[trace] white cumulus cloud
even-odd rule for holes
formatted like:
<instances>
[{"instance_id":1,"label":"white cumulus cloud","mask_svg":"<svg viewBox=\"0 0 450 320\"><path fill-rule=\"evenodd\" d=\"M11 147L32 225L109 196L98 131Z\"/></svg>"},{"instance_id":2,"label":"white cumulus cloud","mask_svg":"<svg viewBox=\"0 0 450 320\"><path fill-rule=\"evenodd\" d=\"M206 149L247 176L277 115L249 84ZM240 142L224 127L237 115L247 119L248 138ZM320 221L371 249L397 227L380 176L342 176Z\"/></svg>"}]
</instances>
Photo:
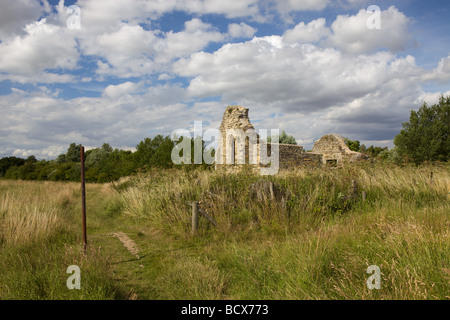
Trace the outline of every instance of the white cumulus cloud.
<instances>
[{"instance_id":1,"label":"white cumulus cloud","mask_svg":"<svg viewBox=\"0 0 450 320\"><path fill-rule=\"evenodd\" d=\"M367 26L367 21L372 14L363 9L358 12L358 14L352 16L346 15L339 15L331 26L332 34L329 38L328 44L336 46L341 50L348 53L357 54L372 52L382 48L395 52L405 49L410 41L410 35L408 32L408 27L409 19L395 7L391 6L386 10L381 11L380 29L369 29Z\"/></svg>"},{"instance_id":2,"label":"white cumulus cloud","mask_svg":"<svg viewBox=\"0 0 450 320\"><path fill-rule=\"evenodd\" d=\"M301 22L294 27L294 29L290 29L285 32L282 38L287 42L293 43L297 42L298 43L317 42L322 39L327 37L331 34L330 30L326 26L326 21L323 17L310 22L307 24Z\"/></svg>"},{"instance_id":3,"label":"white cumulus cloud","mask_svg":"<svg viewBox=\"0 0 450 320\"><path fill-rule=\"evenodd\" d=\"M79 55L76 41L70 34L67 29L63 29L57 26L46 23L45 18L38 22L27 25L25 29L27 34L21 36L17 36L4 42L0 43L0 72L5 72L13 74L30 74L42 72L47 69L58 68L64 68L71 69L75 68Z\"/></svg>"},{"instance_id":4,"label":"white cumulus cloud","mask_svg":"<svg viewBox=\"0 0 450 320\"><path fill-rule=\"evenodd\" d=\"M250 38L255 34L257 30L254 28L243 22L239 23L241 24L233 23L228 25L228 32L232 39L233 38Z\"/></svg>"}]
</instances>

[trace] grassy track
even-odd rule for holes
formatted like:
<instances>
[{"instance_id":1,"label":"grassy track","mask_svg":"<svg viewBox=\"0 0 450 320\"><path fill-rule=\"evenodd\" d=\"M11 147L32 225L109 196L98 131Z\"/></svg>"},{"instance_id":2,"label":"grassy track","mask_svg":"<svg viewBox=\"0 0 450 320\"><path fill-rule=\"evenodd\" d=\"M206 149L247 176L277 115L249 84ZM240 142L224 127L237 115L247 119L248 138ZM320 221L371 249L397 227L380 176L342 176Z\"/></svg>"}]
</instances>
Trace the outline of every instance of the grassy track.
<instances>
[{"instance_id":1,"label":"grassy track","mask_svg":"<svg viewBox=\"0 0 450 320\"><path fill-rule=\"evenodd\" d=\"M79 185L71 183L0 181L0 299L450 299L450 211L449 198L450 176L448 167L380 167L367 165L336 170L307 170L279 174L274 177L263 177L246 172L237 174L203 171L157 171L124 180L113 185L91 184L87 186L88 237L89 251L86 258L81 251ZM197 201L218 223L217 229L201 216L198 236L190 235L190 201ZM68 290L66 286L66 268L73 263L80 266L82 279L81 290ZM277 194L274 198L257 199L251 191L254 183L261 183L261 179L272 182ZM366 268L371 265L379 265L381 273L381 290L368 290ZM137 246L139 259L112 233L121 232ZM353 197L350 180L356 180L359 189ZM361 190L366 191L366 201L362 201Z\"/></svg>"}]
</instances>

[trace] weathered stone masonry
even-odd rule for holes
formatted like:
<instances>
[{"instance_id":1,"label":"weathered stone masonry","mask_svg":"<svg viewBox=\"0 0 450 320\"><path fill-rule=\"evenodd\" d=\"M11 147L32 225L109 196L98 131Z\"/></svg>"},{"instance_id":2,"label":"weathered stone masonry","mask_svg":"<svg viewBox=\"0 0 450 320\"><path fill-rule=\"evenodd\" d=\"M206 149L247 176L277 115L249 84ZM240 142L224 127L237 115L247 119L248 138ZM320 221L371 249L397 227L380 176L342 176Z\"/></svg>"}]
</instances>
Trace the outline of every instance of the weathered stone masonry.
<instances>
[{"instance_id":1,"label":"weathered stone masonry","mask_svg":"<svg viewBox=\"0 0 450 320\"><path fill-rule=\"evenodd\" d=\"M258 167L261 159L259 137L249 119L248 113L249 109L239 106L228 106L223 115L223 119L220 128L220 136L219 147L216 153L216 168L224 165L229 166L232 162L234 165L251 164ZM302 146L286 144L277 144L279 155L279 165L280 169L286 169L300 167L330 165L339 165L347 161L355 161L360 159L361 154L350 150L347 146L343 137L335 134L327 135L316 141L311 152L305 152ZM245 161L239 163L239 155L245 152ZM267 144L268 154L270 154L272 144ZM227 145L230 150L227 157Z\"/></svg>"},{"instance_id":2,"label":"weathered stone masonry","mask_svg":"<svg viewBox=\"0 0 450 320\"><path fill-rule=\"evenodd\" d=\"M302 146L286 144L279 144L280 169L285 169L297 167L303 167L320 166L322 161L322 156L319 154L314 154L308 153L304 151Z\"/></svg>"},{"instance_id":3,"label":"weathered stone masonry","mask_svg":"<svg viewBox=\"0 0 450 320\"><path fill-rule=\"evenodd\" d=\"M335 162L338 164L345 162L352 162L357 161L361 159L361 153L350 150L346 144L345 140L342 136L335 134L330 134L322 137L314 143L311 153L317 154L321 154L323 163L326 164L331 162Z\"/></svg>"}]
</instances>

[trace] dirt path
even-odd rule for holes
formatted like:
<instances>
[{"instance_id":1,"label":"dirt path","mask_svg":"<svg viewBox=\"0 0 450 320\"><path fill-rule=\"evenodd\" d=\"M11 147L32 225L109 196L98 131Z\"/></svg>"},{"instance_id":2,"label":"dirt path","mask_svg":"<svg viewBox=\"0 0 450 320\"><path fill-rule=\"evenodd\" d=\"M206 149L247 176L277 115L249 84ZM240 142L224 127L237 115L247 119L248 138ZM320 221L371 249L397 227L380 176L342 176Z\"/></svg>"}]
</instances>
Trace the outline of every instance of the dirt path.
<instances>
[{"instance_id":1,"label":"dirt path","mask_svg":"<svg viewBox=\"0 0 450 320\"><path fill-rule=\"evenodd\" d=\"M140 259L139 252L139 250L136 243L123 232L122 231L118 231L120 232L115 232L110 234L114 237L117 237L122 243L127 250L133 255L137 257L137 259Z\"/></svg>"}]
</instances>

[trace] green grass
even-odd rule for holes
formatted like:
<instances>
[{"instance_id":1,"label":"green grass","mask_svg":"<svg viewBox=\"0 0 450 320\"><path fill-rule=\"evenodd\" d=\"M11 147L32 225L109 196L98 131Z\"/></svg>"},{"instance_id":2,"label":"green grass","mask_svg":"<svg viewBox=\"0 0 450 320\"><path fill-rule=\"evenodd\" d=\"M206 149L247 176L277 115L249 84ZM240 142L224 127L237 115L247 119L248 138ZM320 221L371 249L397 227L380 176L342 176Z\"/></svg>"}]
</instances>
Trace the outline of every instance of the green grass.
<instances>
[{"instance_id":1,"label":"green grass","mask_svg":"<svg viewBox=\"0 0 450 320\"><path fill-rule=\"evenodd\" d=\"M89 246L87 254L84 254L81 246L80 225L81 207L79 202L80 194L79 185L74 183L31 182L1 180L0 185L0 194L2 215L0 217L0 239L2 239L0 249L0 299L31 299L36 300L47 299L114 299L127 297L127 293L122 292L120 286L111 280L112 276L112 266L107 254L103 253L101 249L95 245ZM71 265L78 265L81 270L82 285L80 290L68 290L66 283L67 279L71 274L67 274L67 268ZM88 203L100 203L102 198L94 191L101 187L93 185L88 188L90 192Z\"/></svg>"},{"instance_id":2,"label":"green grass","mask_svg":"<svg viewBox=\"0 0 450 320\"><path fill-rule=\"evenodd\" d=\"M450 177L448 166L420 167L382 167L375 165L357 165L335 170L303 170L265 177L246 172L234 173L172 170L156 171L126 179L113 185L88 184L87 193L89 253L85 257L81 252L79 191L76 184L50 204L48 209L57 207L58 227L46 237L29 237L16 243L4 242L0 248L0 298L39 299L341 299L449 299L450 285L449 197ZM215 228L201 216L198 234L191 236L191 209L188 202L201 200L201 205L219 224ZM0 181L0 193L39 194L42 198L46 194L39 184L27 185L22 182ZM251 192L251 185L261 180L272 181L282 196L258 202ZM82 290L68 290L65 286L67 265L80 265L82 274ZM382 273L380 290L368 290L366 268L371 265L378 265ZM118 231L126 233L138 246L140 259L132 255L112 233ZM358 192L352 196L351 180L357 180ZM364 203L361 196L363 189L367 193ZM433 170L433 182L428 178Z\"/></svg>"}]
</instances>

